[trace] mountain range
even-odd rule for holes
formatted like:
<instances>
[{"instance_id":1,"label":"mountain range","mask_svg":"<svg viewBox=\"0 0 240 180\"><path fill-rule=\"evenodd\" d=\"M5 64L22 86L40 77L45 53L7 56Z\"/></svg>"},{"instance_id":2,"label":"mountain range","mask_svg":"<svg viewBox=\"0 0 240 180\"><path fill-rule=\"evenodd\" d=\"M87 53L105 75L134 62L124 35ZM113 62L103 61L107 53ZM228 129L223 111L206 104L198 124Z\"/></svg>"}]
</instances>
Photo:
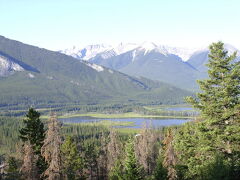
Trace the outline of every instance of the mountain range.
<instances>
[{"instance_id":1,"label":"mountain range","mask_svg":"<svg viewBox=\"0 0 240 180\"><path fill-rule=\"evenodd\" d=\"M119 71L135 77L143 77L168 83L181 88L193 91L195 91L199 88L195 80L207 78L207 69L206 64L208 61L208 48L192 49L183 48L160 45L150 42L145 42L140 44L129 43L125 44L121 43L116 46L107 45L103 44L91 45L81 48L74 47L60 51L62 53L73 56L73 57L90 62ZM240 56L240 51L227 43L224 48L229 51L229 55L235 51L237 51Z\"/></svg>"},{"instance_id":2,"label":"mountain range","mask_svg":"<svg viewBox=\"0 0 240 180\"><path fill-rule=\"evenodd\" d=\"M40 48L26 44L0 36L0 106L22 105L29 106L31 105L50 104L56 105L69 103L84 104L113 103L159 103L176 103L183 102L183 97L193 94L190 92L162 82L150 80L146 78L133 77L109 68L92 63L93 61L79 60L73 57L61 53ZM80 54L75 57L82 58L87 57L93 59L100 54L93 50L90 54L87 50L82 50ZM129 52L123 48L118 50L119 56ZM116 54L111 57L119 57Z\"/></svg>"}]
</instances>

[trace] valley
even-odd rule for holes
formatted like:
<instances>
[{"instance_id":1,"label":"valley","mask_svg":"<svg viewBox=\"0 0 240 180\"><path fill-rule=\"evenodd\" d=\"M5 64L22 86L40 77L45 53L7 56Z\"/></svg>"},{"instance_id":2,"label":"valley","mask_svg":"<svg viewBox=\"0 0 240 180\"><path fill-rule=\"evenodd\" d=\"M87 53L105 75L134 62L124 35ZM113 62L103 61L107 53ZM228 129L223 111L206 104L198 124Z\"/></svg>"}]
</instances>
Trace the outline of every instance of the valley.
<instances>
[{"instance_id":1,"label":"valley","mask_svg":"<svg viewBox=\"0 0 240 180\"><path fill-rule=\"evenodd\" d=\"M240 180L240 49L239 0L198 1L182 0L150 0L146 1L128 0L115 1L111 0L81 0L42 1L16 0L0 1L1 12L0 17L1 26L0 31L0 180Z\"/></svg>"}]
</instances>

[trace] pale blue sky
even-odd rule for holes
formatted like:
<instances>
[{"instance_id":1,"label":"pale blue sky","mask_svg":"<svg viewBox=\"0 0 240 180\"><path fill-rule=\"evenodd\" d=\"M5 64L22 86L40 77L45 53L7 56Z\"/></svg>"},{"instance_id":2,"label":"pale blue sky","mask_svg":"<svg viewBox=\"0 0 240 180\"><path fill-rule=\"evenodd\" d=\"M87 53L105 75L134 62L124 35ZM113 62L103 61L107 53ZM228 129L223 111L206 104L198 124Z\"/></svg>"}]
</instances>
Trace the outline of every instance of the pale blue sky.
<instances>
[{"instance_id":1,"label":"pale blue sky","mask_svg":"<svg viewBox=\"0 0 240 180\"><path fill-rule=\"evenodd\" d=\"M187 47L200 47L205 46L214 41L220 40L231 44L240 49L240 0L0 0L0 35L34 45L54 50L70 47L74 45L80 46L98 43L105 43L134 42L139 43L145 41L152 41L157 43L164 44Z\"/></svg>"}]
</instances>

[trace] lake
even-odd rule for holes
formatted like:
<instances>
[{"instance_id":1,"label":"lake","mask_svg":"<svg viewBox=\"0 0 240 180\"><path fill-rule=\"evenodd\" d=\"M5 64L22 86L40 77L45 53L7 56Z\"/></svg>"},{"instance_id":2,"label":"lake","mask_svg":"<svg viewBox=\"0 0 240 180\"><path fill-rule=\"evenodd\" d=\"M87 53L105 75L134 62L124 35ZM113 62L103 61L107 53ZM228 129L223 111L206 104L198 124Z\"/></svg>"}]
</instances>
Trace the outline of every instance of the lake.
<instances>
[{"instance_id":1,"label":"lake","mask_svg":"<svg viewBox=\"0 0 240 180\"><path fill-rule=\"evenodd\" d=\"M146 123L150 125L150 124L154 127L156 128L161 127L177 125L180 125L191 120L187 119L176 119L172 118L162 119L142 118L115 118L109 119L103 118L105 119L86 117L72 117L70 118L66 118L58 119L64 123L81 123L94 122L98 122L103 120L107 120L121 122L132 122L135 124L132 126L116 126L114 127L121 128L127 128L125 127L132 128L140 128Z\"/></svg>"},{"instance_id":2,"label":"lake","mask_svg":"<svg viewBox=\"0 0 240 180\"><path fill-rule=\"evenodd\" d=\"M166 110L171 111L188 111L195 110L191 107L168 107L170 108L166 108Z\"/></svg>"}]
</instances>

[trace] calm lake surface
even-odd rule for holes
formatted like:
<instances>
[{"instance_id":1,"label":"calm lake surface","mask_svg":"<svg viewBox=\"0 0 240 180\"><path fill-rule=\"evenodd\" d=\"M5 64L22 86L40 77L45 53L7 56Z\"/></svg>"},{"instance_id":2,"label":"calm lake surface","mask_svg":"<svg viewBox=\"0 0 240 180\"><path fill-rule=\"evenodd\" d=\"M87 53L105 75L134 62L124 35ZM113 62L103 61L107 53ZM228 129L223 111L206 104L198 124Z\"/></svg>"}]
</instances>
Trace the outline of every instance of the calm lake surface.
<instances>
[{"instance_id":1,"label":"calm lake surface","mask_svg":"<svg viewBox=\"0 0 240 180\"><path fill-rule=\"evenodd\" d=\"M173 111L186 111L193 110L193 108L191 107L169 107L171 108L166 108L166 110Z\"/></svg>"},{"instance_id":2,"label":"calm lake surface","mask_svg":"<svg viewBox=\"0 0 240 180\"><path fill-rule=\"evenodd\" d=\"M150 123L153 127L157 128L160 127L176 125L180 125L191 120L187 119L170 119L172 118L166 119L160 119L142 118L123 118L105 119L107 118L102 119L87 117L71 117L73 118L68 118L58 119L64 123L79 123L94 122L98 122L103 120L107 120L121 122L132 122L134 123L133 126L116 126L114 127L119 127L126 128L124 127L136 128L140 128L146 123L150 125Z\"/></svg>"}]
</instances>

